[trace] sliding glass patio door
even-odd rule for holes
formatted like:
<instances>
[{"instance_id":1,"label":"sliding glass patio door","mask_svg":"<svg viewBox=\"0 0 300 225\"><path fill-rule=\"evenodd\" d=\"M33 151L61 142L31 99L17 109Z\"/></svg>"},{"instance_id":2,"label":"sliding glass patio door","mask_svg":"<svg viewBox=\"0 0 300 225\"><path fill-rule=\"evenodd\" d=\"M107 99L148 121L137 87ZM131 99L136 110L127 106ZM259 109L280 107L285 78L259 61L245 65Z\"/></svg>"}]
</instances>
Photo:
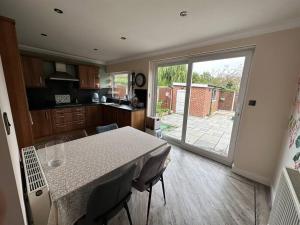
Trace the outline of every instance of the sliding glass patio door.
<instances>
[{"instance_id":1,"label":"sliding glass patio door","mask_svg":"<svg viewBox=\"0 0 300 225\"><path fill-rule=\"evenodd\" d=\"M188 64L177 64L165 65L157 67L156 82L157 85L156 90L155 116L161 118L161 127L162 133L164 137L173 139L173 140L181 142L182 138L183 130L183 125L185 106L185 100L186 86L188 71ZM177 88L176 87L177 83L182 85ZM176 91L173 90L176 89Z\"/></svg>"},{"instance_id":2,"label":"sliding glass patio door","mask_svg":"<svg viewBox=\"0 0 300 225\"><path fill-rule=\"evenodd\" d=\"M226 164L231 164L233 159L233 153L238 132L238 127L243 104L247 81L247 77L250 66L252 51L244 51L232 52L195 57L191 57L187 59L186 63L179 62L168 65L161 64L156 66L156 96L155 115L161 118L161 126L163 137L169 141L177 143L185 148L200 154L211 158Z\"/></svg>"}]
</instances>

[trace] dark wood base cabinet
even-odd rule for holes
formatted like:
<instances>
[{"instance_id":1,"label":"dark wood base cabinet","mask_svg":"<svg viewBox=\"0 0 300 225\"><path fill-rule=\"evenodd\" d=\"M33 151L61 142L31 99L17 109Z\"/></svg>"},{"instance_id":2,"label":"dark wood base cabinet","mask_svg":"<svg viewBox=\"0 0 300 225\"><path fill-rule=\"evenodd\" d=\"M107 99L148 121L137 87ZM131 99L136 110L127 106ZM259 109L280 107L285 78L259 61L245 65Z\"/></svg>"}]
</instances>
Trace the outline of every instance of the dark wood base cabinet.
<instances>
[{"instance_id":1,"label":"dark wood base cabinet","mask_svg":"<svg viewBox=\"0 0 300 225\"><path fill-rule=\"evenodd\" d=\"M35 142L38 142L46 137L52 136L65 133L72 131L85 129L89 134L94 134L97 126L110 124L113 123L117 123L119 127L131 126L137 129L144 131L145 129L145 110L132 111L128 110L120 109L115 107L100 105L94 105L90 106L75 107L54 109L42 110L31 110L32 126L33 134Z\"/></svg>"},{"instance_id":2,"label":"dark wood base cabinet","mask_svg":"<svg viewBox=\"0 0 300 225\"><path fill-rule=\"evenodd\" d=\"M51 110L35 110L30 112L31 113L32 121L32 128L34 139L39 139L39 138L52 135L52 127L51 114Z\"/></svg>"},{"instance_id":3,"label":"dark wood base cabinet","mask_svg":"<svg viewBox=\"0 0 300 225\"><path fill-rule=\"evenodd\" d=\"M119 127L131 126L131 127L144 131L145 129L145 110L143 109L132 111L109 106L102 106L102 115L103 115L102 119L102 123L103 125L107 125L113 123L117 123Z\"/></svg>"}]
</instances>

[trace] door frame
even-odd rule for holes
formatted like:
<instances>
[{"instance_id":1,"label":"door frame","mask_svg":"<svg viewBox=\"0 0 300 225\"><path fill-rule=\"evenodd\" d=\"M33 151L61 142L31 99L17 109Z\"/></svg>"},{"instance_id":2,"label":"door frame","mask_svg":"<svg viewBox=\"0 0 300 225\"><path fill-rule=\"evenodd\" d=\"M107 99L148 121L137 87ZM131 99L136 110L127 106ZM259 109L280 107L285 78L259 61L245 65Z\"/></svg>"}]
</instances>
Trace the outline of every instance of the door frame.
<instances>
[{"instance_id":1,"label":"door frame","mask_svg":"<svg viewBox=\"0 0 300 225\"><path fill-rule=\"evenodd\" d=\"M250 46L248 47L231 49L208 53L168 59L164 60L154 61L152 63L153 68L152 87L154 91L152 92L151 105L151 116L155 116L156 109L157 93L157 75L158 67L167 66L186 64L188 65L188 71L186 85L186 91L184 111L182 129L182 133L181 140L169 137L164 137L167 141L173 144L178 145L188 150L196 153L203 156L210 158L223 164L231 166L233 162L235 148L239 133L239 128L241 117L243 113L244 106L246 105L245 98L246 93L248 88L248 84L252 59L253 55L255 51L255 46ZM240 57L245 56L245 61L240 85L239 96L237 106L236 114L232 130L230 144L227 158L207 150L199 148L185 142L186 136L188 114L192 80L193 63L198 62L210 61L215 60L222 59Z\"/></svg>"}]
</instances>

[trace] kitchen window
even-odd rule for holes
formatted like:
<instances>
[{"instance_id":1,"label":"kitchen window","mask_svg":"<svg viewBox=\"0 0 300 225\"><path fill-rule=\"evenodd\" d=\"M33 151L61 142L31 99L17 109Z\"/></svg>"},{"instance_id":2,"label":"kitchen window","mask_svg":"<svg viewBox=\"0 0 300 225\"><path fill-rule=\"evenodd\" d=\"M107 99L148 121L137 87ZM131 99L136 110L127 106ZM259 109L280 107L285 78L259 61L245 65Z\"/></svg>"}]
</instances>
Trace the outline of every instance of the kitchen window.
<instances>
[{"instance_id":1,"label":"kitchen window","mask_svg":"<svg viewBox=\"0 0 300 225\"><path fill-rule=\"evenodd\" d=\"M125 99L128 94L129 84L129 73L115 73L113 74L112 75L112 96L115 98L121 99Z\"/></svg>"}]
</instances>

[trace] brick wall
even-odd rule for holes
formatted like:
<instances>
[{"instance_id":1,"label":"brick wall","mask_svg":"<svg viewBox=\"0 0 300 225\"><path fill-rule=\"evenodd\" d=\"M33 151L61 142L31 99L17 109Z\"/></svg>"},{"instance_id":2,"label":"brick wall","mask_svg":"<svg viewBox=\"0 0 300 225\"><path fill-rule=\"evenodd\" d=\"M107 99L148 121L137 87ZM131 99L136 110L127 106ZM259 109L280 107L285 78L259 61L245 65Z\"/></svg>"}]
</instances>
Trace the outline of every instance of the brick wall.
<instances>
[{"instance_id":1,"label":"brick wall","mask_svg":"<svg viewBox=\"0 0 300 225\"><path fill-rule=\"evenodd\" d=\"M126 93L126 87L125 87L121 85L117 85L114 89L115 94L114 92L115 97L119 98L118 97L122 98L125 97Z\"/></svg>"},{"instance_id":2,"label":"brick wall","mask_svg":"<svg viewBox=\"0 0 300 225\"><path fill-rule=\"evenodd\" d=\"M234 103L236 99L236 96L234 92L224 91L220 89L216 89L216 95L215 100L211 100L212 96L213 89L208 87L192 87L191 92L189 108L189 115L194 116L202 117L207 116L219 110L226 110L230 111L233 110ZM173 86L171 91L172 95L172 99L171 108L174 113L176 113L177 91L186 88L183 86ZM164 95L165 95L166 90L162 89L159 93L160 98L165 99Z\"/></svg>"},{"instance_id":3,"label":"brick wall","mask_svg":"<svg viewBox=\"0 0 300 225\"><path fill-rule=\"evenodd\" d=\"M216 95L215 100L213 100L212 99L211 104L210 108L211 106L211 110L210 112L211 114L215 112L219 109L219 103L220 93L220 89L216 89ZM211 88L210 93L212 96L212 90Z\"/></svg>"},{"instance_id":4,"label":"brick wall","mask_svg":"<svg viewBox=\"0 0 300 225\"><path fill-rule=\"evenodd\" d=\"M211 103L211 93L210 88L204 87L192 87L191 89L190 104L189 111L189 115L203 117L209 115L210 111ZM174 86L173 89L172 106L172 110L176 113L177 92L177 91L182 89L186 89L182 86ZM215 107L217 108L217 104Z\"/></svg>"},{"instance_id":5,"label":"brick wall","mask_svg":"<svg viewBox=\"0 0 300 225\"><path fill-rule=\"evenodd\" d=\"M158 100L162 102L162 106L160 106L164 109L170 109L171 103L172 92L172 88L168 87L158 87Z\"/></svg>"},{"instance_id":6,"label":"brick wall","mask_svg":"<svg viewBox=\"0 0 300 225\"><path fill-rule=\"evenodd\" d=\"M225 110L232 111L234 106L234 102L236 101L236 97L235 92L231 91L221 91L220 93L219 106L219 110Z\"/></svg>"}]
</instances>

